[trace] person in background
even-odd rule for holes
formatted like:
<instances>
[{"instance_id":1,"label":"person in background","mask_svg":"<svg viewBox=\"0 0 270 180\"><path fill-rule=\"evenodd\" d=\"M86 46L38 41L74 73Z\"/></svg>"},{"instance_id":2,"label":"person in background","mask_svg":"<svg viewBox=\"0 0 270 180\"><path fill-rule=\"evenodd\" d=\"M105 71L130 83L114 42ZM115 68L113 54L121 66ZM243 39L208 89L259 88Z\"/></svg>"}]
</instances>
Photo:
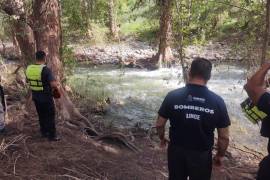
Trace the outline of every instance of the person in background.
<instances>
[{"instance_id":1,"label":"person in background","mask_svg":"<svg viewBox=\"0 0 270 180\"><path fill-rule=\"evenodd\" d=\"M267 116L263 119L262 123L261 130L260 129L261 136L268 138L268 145L267 147L268 151L268 155L260 162L257 176L257 180L270 180L270 170L269 172L270 164L270 155L269 157L270 149L270 144L269 140L270 136L270 94L266 89L265 77L270 68L270 63L266 63L248 80L247 84L244 87L248 95L252 102L260 111L264 112Z\"/></svg>"},{"instance_id":2,"label":"person in background","mask_svg":"<svg viewBox=\"0 0 270 180\"><path fill-rule=\"evenodd\" d=\"M214 142L214 131L217 127L218 136L217 145L217 153L214 158L214 165L219 167L222 165L222 161L229 143L229 132L230 120L228 115L226 106L223 99L208 89L206 85L211 76L212 65L211 62L203 58L195 58L192 63L189 73L189 79L186 86L169 92L165 98L159 110L156 125L157 131L161 142L161 146L164 147L169 143L167 152L168 158L169 180L198 180L210 180L212 171L212 149ZM168 119L170 121L169 140L165 139L165 126Z\"/></svg>"},{"instance_id":3,"label":"person in background","mask_svg":"<svg viewBox=\"0 0 270 180\"><path fill-rule=\"evenodd\" d=\"M55 117L55 106L53 97L53 92L58 92L59 95L58 84L55 79L53 75L51 70L45 65L46 61L46 55L44 51L36 51L36 63L28 66L26 72L26 76L32 92L32 97L35 104L39 119L40 130L42 137L48 138L49 141L56 141L61 140L56 136Z\"/></svg>"},{"instance_id":4,"label":"person in background","mask_svg":"<svg viewBox=\"0 0 270 180\"><path fill-rule=\"evenodd\" d=\"M5 114L6 110L5 97L3 87L0 83L0 133L4 133L5 131Z\"/></svg>"}]
</instances>

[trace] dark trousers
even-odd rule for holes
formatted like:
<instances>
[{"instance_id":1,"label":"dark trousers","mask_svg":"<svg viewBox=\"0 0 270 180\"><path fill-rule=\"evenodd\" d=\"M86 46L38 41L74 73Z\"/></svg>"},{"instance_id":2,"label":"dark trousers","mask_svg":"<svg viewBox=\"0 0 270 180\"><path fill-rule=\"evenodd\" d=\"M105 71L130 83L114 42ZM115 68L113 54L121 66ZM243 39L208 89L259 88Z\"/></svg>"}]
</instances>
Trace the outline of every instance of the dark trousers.
<instances>
[{"instance_id":1,"label":"dark trousers","mask_svg":"<svg viewBox=\"0 0 270 180\"><path fill-rule=\"evenodd\" d=\"M48 138L52 138L56 136L55 119L55 107L53 99L46 102L42 102L35 100L34 101L36 108L38 114L40 127L40 131L42 135L48 137Z\"/></svg>"},{"instance_id":2,"label":"dark trousers","mask_svg":"<svg viewBox=\"0 0 270 180\"><path fill-rule=\"evenodd\" d=\"M259 167L258 173L257 174L257 178L255 179L260 180L270 180L270 169L269 171L270 167L270 141L268 141L268 148L267 146L268 152L268 156L264 157L264 159L260 162Z\"/></svg>"},{"instance_id":3,"label":"dark trousers","mask_svg":"<svg viewBox=\"0 0 270 180\"><path fill-rule=\"evenodd\" d=\"M266 156L261 162L260 161L259 168L257 176L257 180L270 180L270 155Z\"/></svg>"},{"instance_id":4,"label":"dark trousers","mask_svg":"<svg viewBox=\"0 0 270 180\"><path fill-rule=\"evenodd\" d=\"M187 180L188 176L190 180L210 180L212 171L212 153L210 150L201 152L199 151L186 150L180 147L172 145L169 145L168 150L168 162L169 176L169 180Z\"/></svg>"}]
</instances>

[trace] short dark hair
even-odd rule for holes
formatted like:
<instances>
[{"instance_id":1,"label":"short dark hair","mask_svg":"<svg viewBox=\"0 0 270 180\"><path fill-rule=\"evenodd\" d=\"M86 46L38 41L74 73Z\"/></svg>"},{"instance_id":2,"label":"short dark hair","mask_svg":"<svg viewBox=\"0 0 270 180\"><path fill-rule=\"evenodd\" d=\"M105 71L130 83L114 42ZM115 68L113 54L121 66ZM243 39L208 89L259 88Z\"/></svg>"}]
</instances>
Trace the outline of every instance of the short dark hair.
<instances>
[{"instance_id":1,"label":"short dark hair","mask_svg":"<svg viewBox=\"0 0 270 180\"><path fill-rule=\"evenodd\" d=\"M204 58L196 57L198 58L194 58L194 60L192 62L190 70L190 76L193 77L198 77L202 78L207 81L211 78L212 64L210 61Z\"/></svg>"},{"instance_id":2,"label":"short dark hair","mask_svg":"<svg viewBox=\"0 0 270 180\"><path fill-rule=\"evenodd\" d=\"M46 56L46 53L43 51L37 51L36 54L36 60L44 60Z\"/></svg>"}]
</instances>

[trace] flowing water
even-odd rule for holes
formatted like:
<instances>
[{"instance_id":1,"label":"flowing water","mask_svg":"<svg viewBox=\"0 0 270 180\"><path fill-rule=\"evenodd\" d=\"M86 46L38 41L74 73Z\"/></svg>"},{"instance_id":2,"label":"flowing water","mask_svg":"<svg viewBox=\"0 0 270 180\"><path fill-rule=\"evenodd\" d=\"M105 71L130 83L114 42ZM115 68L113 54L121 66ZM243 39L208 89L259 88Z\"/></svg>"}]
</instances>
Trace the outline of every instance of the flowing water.
<instances>
[{"instance_id":1,"label":"flowing water","mask_svg":"<svg viewBox=\"0 0 270 180\"><path fill-rule=\"evenodd\" d=\"M148 128L152 126L156 118L158 110L166 94L170 91L184 85L181 74L181 68L163 69L152 71L133 69L119 69L115 67L102 66L94 68L83 67L77 68L74 75L68 79L71 83L77 87L78 92L101 101L102 99L109 96L111 103L105 116L105 121L112 121L117 127L128 127L136 125L139 125L145 128ZM240 104L247 96L243 90L243 86L245 82L245 69L239 66L225 65L220 65L214 68L212 78L208 84L209 89L215 92L224 98L226 104L232 121L231 132L231 138L235 142L262 152L266 152L266 139L261 137L259 133L259 126L249 122L241 111Z\"/></svg>"}]
</instances>

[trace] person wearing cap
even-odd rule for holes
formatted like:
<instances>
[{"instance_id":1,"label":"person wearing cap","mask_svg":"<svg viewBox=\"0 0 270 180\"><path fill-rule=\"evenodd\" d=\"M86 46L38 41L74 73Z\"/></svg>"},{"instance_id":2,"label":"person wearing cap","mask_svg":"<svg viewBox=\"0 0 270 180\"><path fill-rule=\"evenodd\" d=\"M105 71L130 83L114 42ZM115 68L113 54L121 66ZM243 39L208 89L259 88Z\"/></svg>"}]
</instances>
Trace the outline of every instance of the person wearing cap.
<instances>
[{"instance_id":1,"label":"person wearing cap","mask_svg":"<svg viewBox=\"0 0 270 180\"><path fill-rule=\"evenodd\" d=\"M262 137L268 138L268 147L267 145L268 154L267 156L263 158L259 165L259 169L257 175L257 180L270 180L270 170L269 172L270 164L270 144L269 140L270 136L270 93L268 92L267 92L265 80L266 75L270 68L270 63L266 63L262 65L262 66L248 81L245 85L244 87L246 91L254 106L263 112L259 114L266 114L266 118L265 115L262 120L260 133Z\"/></svg>"},{"instance_id":2,"label":"person wearing cap","mask_svg":"<svg viewBox=\"0 0 270 180\"><path fill-rule=\"evenodd\" d=\"M225 153L229 143L229 132L230 120L228 115L226 106L222 98L207 88L207 83L211 76L212 65L211 62L203 58L195 58L192 62L187 85L184 87L169 92L165 98L158 112L158 118L156 124L157 131L161 142L160 146L165 147L169 142L167 152L168 158L169 180L210 180L212 171L212 152L214 141L214 131L216 128L218 133L217 146L217 152L214 158L214 165L217 167L221 167ZM170 121L169 140L165 139L165 126L168 119Z\"/></svg>"},{"instance_id":3,"label":"person wearing cap","mask_svg":"<svg viewBox=\"0 0 270 180\"><path fill-rule=\"evenodd\" d=\"M43 51L36 51L36 63L28 66L26 70L26 78L32 92L32 96L39 118L40 130L42 137L48 138L49 141L56 141L61 140L56 136L55 117L55 106L53 92L59 92L58 84L53 75L52 71L45 65L46 61L46 53Z\"/></svg>"}]
</instances>

